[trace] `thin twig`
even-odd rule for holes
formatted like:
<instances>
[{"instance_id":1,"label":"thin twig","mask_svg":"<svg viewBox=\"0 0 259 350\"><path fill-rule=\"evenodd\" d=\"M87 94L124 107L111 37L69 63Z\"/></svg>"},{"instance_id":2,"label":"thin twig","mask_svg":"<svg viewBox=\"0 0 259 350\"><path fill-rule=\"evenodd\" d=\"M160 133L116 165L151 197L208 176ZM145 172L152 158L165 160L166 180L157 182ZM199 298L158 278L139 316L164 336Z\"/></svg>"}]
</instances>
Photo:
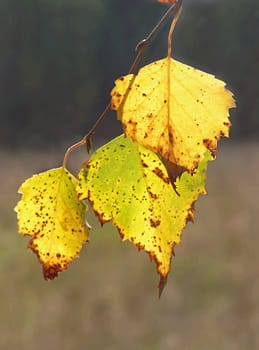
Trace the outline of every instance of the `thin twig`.
<instances>
[{"instance_id":1,"label":"thin twig","mask_svg":"<svg viewBox=\"0 0 259 350\"><path fill-rule=\"evenodd\" d=\"M182 10L182 1L179 1L177 4L176 8L175 6L174 17L171 24L168 36L168 57L170 58L172 54L172 35L175 28L177 22L181 14Z\"/></svg>"},{"instance_id":2,"label":"thin twig","mask_svg":"<svg viewBox=\"0 0 259 350\"><path fill-rule=\"evenodd\" d=\"M134 74L146 50L151 42L161 29L171 15L175 16L182 4L183 0L179 0L171 6L157 24L152 30L148 36L137 44L135 51L137 51L137 55L129 71L129 74ZM94 134L101 123L107 116L111 108L110 102L105 108L92 127L88 133L78 142L69 147L66 151L63 161L63 167L66 167L67 162L70 155L74 150L88 143Z\"/></svg>"},{"instance_id":3,"label":"thin twig","mask_svg":"<svg viewBox=\"0 0 259 350\"><path fill-rule=\"evenodd\" d=\"M182 5L183 0L179 0L179 1L175 3L171 6L170 7L161 19L146 38L140 41L134 50L138 52L136 57L130 69L129 73L134 73L140 62L146 50L154 38L163 27L164 25L167 21L170 16L174 16L178 13L179 9Z\"/></svg>"},{"instance_id":4,"label":"thin twig","mask_svg":"<svg viewBox=\"0 0 259 350\"><path fill-rule=\"evenodd\" d=\"M91 139L91 138L102 121L107 115L110 110L110 104L108 104L103 111L93 126L87 134L78 142L69 147L66 152L64 158L63 163L63 167L66 167L66 164L68 159L70 155L75 149L84 145L88 143L86 142Z\"/></svg>"}]
</instances>

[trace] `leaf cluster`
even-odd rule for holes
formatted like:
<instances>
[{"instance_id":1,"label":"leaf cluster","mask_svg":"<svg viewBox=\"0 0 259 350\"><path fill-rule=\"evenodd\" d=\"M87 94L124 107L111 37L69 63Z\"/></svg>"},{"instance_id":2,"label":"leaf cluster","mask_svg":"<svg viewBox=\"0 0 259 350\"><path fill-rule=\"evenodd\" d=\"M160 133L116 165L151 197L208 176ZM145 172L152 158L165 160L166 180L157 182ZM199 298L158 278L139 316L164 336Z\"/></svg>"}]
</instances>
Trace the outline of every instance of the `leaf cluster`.
<instances>
[{"instance_id":1,"label":"leaf cluster","mask_svg":"<svg viewBox=\"0 0 259 350\"><path fill-rule=\"evenodd\" d=\"M43 274L46 279L53 279L60 271L65 270L74 257L78 256L81 248L88 239L90 225L85 221L86 201L91 205L101 224L111 221L118 230L122 239L131 241L138 249L145 250L156 264L157 271L160 276L159 295L165 286L175 245L180 243L182 231L188 221L192 221L194 217L194 204L200 195L205 193L205 174L208 162L216 156L217 143L221 136L228 136L230 124L228 110L235 105L231 92L225 89L225 83L211 75L179 62L171 58L171 44L174 27L181 12L181 1L174 2L159 25L173 12L174 16L168 36L168 53L167 57L142 67L136 75L135 70L149 42L156 33L158 26L137 47L137 56L128 75L118 78L111 93L111 101L88 134L80 141L69 148L65 155L63 166L34 176L26 181L18 191L23 195L16 208L20 232L31 237L29 246L37 255L43 267ZM90 152L91 139L97 128L110 109L115 109L124 129L124 134L114 139L93 153L88 161L83 164L76 179L66 168L66 162L71 152L77 147L85 145Z\"/></svg>"}]
</instances>

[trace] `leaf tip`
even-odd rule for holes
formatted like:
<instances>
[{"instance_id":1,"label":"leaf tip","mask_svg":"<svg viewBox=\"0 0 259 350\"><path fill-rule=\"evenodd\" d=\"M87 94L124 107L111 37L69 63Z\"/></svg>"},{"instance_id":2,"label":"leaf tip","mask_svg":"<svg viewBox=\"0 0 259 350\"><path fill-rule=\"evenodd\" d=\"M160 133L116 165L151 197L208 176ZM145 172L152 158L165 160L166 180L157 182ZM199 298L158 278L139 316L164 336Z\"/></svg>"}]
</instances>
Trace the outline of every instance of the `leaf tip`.
<instances>
[{"instance_id":1,"label":"leaf tip","mask_svg":"<svg viewBox=\"0 0 259 350\"><path fill-rule=\"evenodd\" d=\"M59 272L61 272L65 270L67 270L68 267L66 266L62 266L58 264L54 264L56 265L50 265L52 266L47 265L43 265L43 275L45 280L52 280L57 277Z\"/></svg>"},{"instance_id":2,"label":"leaf tip","mask_svg":"<svg viewBox=\"0 0 259 350\"><path fill-rule=\"evenodd\" d=\"M160 278L160 280L158 286L158 295L159 299L160 299L165 286L167 282L167 273L165 276L161 275Z\"/></svg>"}]
</instances>

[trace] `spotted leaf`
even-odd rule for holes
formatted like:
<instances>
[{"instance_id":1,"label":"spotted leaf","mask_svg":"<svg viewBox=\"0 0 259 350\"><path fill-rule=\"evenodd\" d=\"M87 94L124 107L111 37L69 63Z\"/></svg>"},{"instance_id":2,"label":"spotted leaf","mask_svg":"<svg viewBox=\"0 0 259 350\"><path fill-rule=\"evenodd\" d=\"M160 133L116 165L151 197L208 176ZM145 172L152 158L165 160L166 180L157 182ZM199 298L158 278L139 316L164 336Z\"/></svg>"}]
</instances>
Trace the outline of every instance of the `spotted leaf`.
<instances>
[{"instance_id":1,"label":"spotted leaf","mask_svg":"<svg viewBox=\"0 0 259 350\"><path fill-rule=\"evenodd\" d=\"M167 58L157 61L143 67L136 76L131 74L116 80L114 88L111 93L112 97L111 107L117 111L118 118L122 121L126 135L137 141L147 148L159 154L167 160L192 172L203 158L208 148L214 156L216 152L217 142L221 136L228 136L230 124L228 110L235 105L231 92L225 88L225 83L211 75L167 57Z\"/></svg>"},{"instance_id":2,"label":"spotted leaf","mask_svg":"<svg viewBox=\"0 0 259 350\"><path fill-rule=\"evenodd\" d=\"M102 224L111 221L118 229L123 240L129 240L140 249L145 250L156 263L160 279L159 289L161 293L166 281L175 244L180 242L181 233L187 221L193 218L193 204L201 193L205 193L204 183L205 179L205 170L209 157L209 153L194 174L184 173L176 180L174 189L164 165L157 155L131 139L120 136L96 151L87 163L83 165L79 177L78 191L80 199L88 199Z\"/></svg>"},{"instance_id":3,"label":"spotted leaf","mask_svg":"<svg viewBox=\"0 0 259 350\"><path fill-rule=\"evenodd\" d=\"M29 243L29 247L38 257L43 267L43 274L46 279L54 279L60 271L67 269L67 266L79 253L83 244L88 240L88 230L85 219L86 206L78 201L76 189L77 181L65 168L59 167L33 176L25 181L18 191L23 195L15 209L18 214L18 228L21 233L32 237Z\"/></svg>"}]
</instances>

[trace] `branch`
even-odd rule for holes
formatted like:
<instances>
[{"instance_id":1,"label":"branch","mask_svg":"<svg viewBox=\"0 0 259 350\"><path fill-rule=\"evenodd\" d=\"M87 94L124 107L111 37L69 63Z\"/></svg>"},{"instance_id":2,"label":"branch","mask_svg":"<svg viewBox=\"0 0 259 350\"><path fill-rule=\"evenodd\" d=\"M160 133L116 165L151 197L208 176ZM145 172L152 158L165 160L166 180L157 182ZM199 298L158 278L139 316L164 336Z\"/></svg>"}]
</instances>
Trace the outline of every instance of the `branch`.
<instances>
[{"instance_id":1,"label":"branch","mask_svg":"<svg viewBox=\"0 0 259 350\"><path fill-rule=\"evenodd\" d=\"M183 0L179 0L171 6L164 15L151 31L147 37L139 42L136 46L135 50L137 53L136 57L130 69L129 70L129 74L134 74L146 50L154 38L163 27L165 23L166 23L170 16L177 16L178 12L182 5ZM63 167L66 167L67 162L70 155L74 150L81 146L86 145L88 153L90 151L91 145L91 137L95 134L96 130L109 113L111 105L110 106L110 102L105 108L96 121L88 133L78 142L69 147L66 151L63 161Z\"/></svg>"}]
</instances>

